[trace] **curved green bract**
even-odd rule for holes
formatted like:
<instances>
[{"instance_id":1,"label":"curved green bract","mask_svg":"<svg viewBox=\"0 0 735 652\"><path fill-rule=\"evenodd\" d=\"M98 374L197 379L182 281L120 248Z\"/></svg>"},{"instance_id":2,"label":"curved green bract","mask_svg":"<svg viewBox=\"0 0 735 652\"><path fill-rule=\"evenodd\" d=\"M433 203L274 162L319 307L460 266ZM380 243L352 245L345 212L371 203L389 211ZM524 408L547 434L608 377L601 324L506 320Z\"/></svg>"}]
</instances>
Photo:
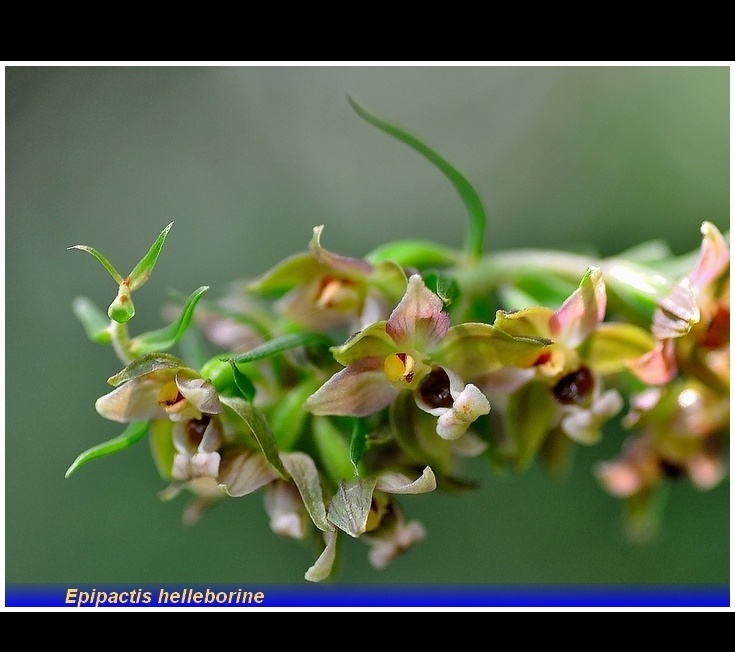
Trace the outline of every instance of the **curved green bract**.
<instances>
[{"instance_id":1,"label":"curved green bract","mask_svg":"<svg viewBox=\"0 0 735 652\"><path fill-rule=\"evenodd\" d=\"M108 456L130 447L144 437L148 430L149 426L149 421L143 422L131 422L120 435L106 442L95 446L80 454L68 469L65 474L65 478L67 478L82 466L95 459Z\"/></svg>"},{"instance_id":2,"label":"curved green bract","mask_svg":"<svg viewBox=\"0 0 735 652\"><path fill-rule=\"evenodd\" d=\"M278 337L233 358L223 358L223 360L238 363L250 362L268 358L289 350L302 346L320 346L324 348L329 348L333 344L331 340L324 335L317 333L301 332L297 332Z\"/></svg>"},{"instance_id":3,"label":"curved green bract","mask_svg":"<svg viewBox=\"0 0 735 652\"><path fill-rule=\"evenodd\" d=\"M131 283L131 290L139 288L149 277L155 265L160 254L168 234L173 224L173 221L165 227L147 253L134 268L129 276Z\"/></svg>"},{"instance_id":4,"label":"curved green bract","mask_svg":"<svg viewBox=\"0 0 735 652\"><path fill-rule=\"evenodd\" d=\"M373 250L365 256L365 260L374 265L387 261L394 261L405 267L416 267L420 268L449 266L458 262L459 255L457 251L429 241L417 240L398 240L380 246Z\"/></svg>"},{"instance_id":5,"label":"curved green bract","mask_svg":"<svg viewBox=\"0 0 735 652\"><path fill-rule=\"evenodd\" d=\"M112 277L118 285L122 284L124 280L111 263L99 252L91 247L84 245L75 245L67 248L70 250L73 249L78 249L91 254L99 261Z\"/></svg>"},{"instance_id":6,"label":"curved green bract","mask_svg":"<svg viewBox=\"0 0 735 652\"><path fill-rule=\"evenodd\" d=\"M137 355L143 355L154 352L170 349L178 343L186 332L190 324L194 310L200 298L209 287L203 285L190 295L178 319L167 327L138 336L131 342L131 349Z\"/></svg>"},{"instance_id":7,"label":"curved green bract","mask_svg":"<svg viewBox=\"0 0 735 652\"><path fill-rule=\"evenodd\" d=\"M468 180L445 159L416 137L394 125L371 114L363 108L352 98L348 96L348 101L357 114L367 122L384 132L403 142L422 155L438 168L452 183L459 194L468 212L470 222L466 248L467 254L474 260L480 259L482 253L486 218L484 209L481 199Z\"/></svg>"}]
</instances>

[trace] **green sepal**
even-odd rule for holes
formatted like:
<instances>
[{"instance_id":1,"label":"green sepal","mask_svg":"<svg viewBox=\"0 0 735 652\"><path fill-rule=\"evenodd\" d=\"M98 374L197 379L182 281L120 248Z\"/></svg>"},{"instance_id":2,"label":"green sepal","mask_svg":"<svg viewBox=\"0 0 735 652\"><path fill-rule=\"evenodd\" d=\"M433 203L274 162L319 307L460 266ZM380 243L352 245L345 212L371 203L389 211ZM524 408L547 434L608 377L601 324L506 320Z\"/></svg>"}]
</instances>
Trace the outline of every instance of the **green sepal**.
<instances>
[{"instance_id":1,"label":"green sepal","mask_svg":"<svg viewBox=\"0 0 735 652\"><path fill-rule=\"evenodd\" d=\"M122 284L124 280L111 263L99 252L91 247L84 245L75 245L67 248L68 250L77 249L84 251L91 254L99 261L112 277L118 285Z\"/></svg>"},{"instance_id":2,"label":"green sepal","mask_svg":"<svg viewBox=\"0 0 735 652\"><path fill-rule=\"evenodd\" d=\"M461 255L456 251L430 241L422 240L401 240L387 243L376 248L365 256L365 260L374 265L388 261L394 261L404 267L414 267L420 269L425 269L431 267L446 267L457 263Z\"/></svg>"},{"instance_id":3,"label":"green sepal","mask_svg":"<svg viewBox=\"0 0 735 652\"><path fill-rule=\"evenodd\" d=\"M360 475L360 463L367 447L367 423L364 419L356 418L354 424L350 444L350 457L354 470L355 474Z\"/></svg>"},{"instance_id":4,"label":"green sepal","mask_svg":"<svg viewBox=\"0 0 735 652\"><path fill-rule=\"evenodd\" d=\"M71 465L65 473L65 478L67 478L82 466L95 459L108 456L128 448L143 438L148 431L150 421L142 422L131 422L120 435L106 442L97 445L80 454Z\"/></svg>"},{"instance_id":5,"label":"green sepal","mask_svg":"<svg viewBox=\"0 0 735 652\"><path fill-rule=\"evenodd\" d=\"M131 286L130 290L135 290L144 284L149 277L157 261L169 232L173 224L173 221L165 227L147 253L133 269L129 276Z\"/></svg>"},{"instance_id":6,"label":"green sepal","mask_svg":"<svg viewBox=\"0 0 735 652\"><path fill-rule=\"evenodd\" d=\"M108 308L108 315L110 319L118 323L127 323L135 314L135 308L130 293L130 288L128 284L124 282L119 286L117 296L111 303Z\"/></svg>"},{"instance_id":7,"label":"green sepal","mask_svg":"<svg viewBox=\"0 0 735 652\"><path fill-rule=\"evenodd\" d=\"M151 453L158 472L162 479L171 481L172 477L171 473L176 450L174 445L172 432L173 428L173 422L168 419L157 419L151 422L149 441Z\"/></svg>"},{"instance_id":8,"label":"green sepal","mask_svg":"<svg viewBox=\"0 0 735 652\"><path fill-rule=\"evenodd\" d=\"M304 252L289 257L258 278L246 283L246 289L251 292L268 296L277 296L304 283L305 280L314 277L323 268L312 252Z\"/></svg>"},{"instance_id":9,"label":"green sepal","mask_svg":"<svg viewBox=\"0 0 735 652\"><path fill-rule=\"evenodd\" d=\"M619 372L626 369L626 363L638 358L652 350L656 343L651 333L635 324L622 323L601 323L580 347L580 353L591 368L601 375L606 375Z\"/></svg>"},{"instance_id":10,"label":"green sepal","mask_svg":"<svg viewBox=\"0 0 735 652\"><path fill-rule=\"evenodd\" d=\"M283 453L281 459L297 488L303 500L306 510L317 528L326 532L332 532L335 528L327 519L325 502L324 502L319 473L313 459L303 452Z\"/></svg>"},{"instance_id":11,"label":"green sepal","mask_svg":"<svg viewBox=\"0 0 735 652\"><path fill-rule=\"evenodd\" d=\"M239 391L240 395L247 401L251 403L256 393L256 388L252 381L245 373L240 370L234 362L230 360L230 365L232 369L234 382L236 387Z\"/></svg>"},{"instance_id":12,"label":"green sepal","mask_svg":"<svg viewBox=\"0 0 735 652\"><path fill-rule=\"evenodd\" d=\"M232 361L239 364L268 358L298 347L316 347L327 348L332 345L332 341L326 336L320 333L302 332L293 332L275 338L242 354L232 357Z\"/></svg>"},{"instance_id":13,"label":"green sepal","mask_svg":"<svg viewBox=\"0 0 735 652\"><path fill-rule=\"evenodd\" d=\"M494 327L514 337L547 337L550 333L550 321L554 314L552 309L544 306L534 306L513 311L500 310L496 312Z\"/></svg>"},{"instance_id":14,"label":"green sepal","mask_svg":"<svg viewBox=\"0 0 735 652\"><path fill-rule=\"evenodd\" d=\"M195 377L199 374L192 369L188 368L184 362L172 355L165 353L150 353L139 358L132 362L121 371L107 379L107 382L114 387L126 382L157 371L168 370L176 372L183 370L191 374Z\"/></svg>"},{"instance_id":15,"label":"green sepal","mask_svg":"<svg viewBox=\"0 0 735 652\"><path fill-rule=\"evenodd\" d=\"M553 417L556 411L556 405L549 389L543 382L535 381L526 384L509 396L505 415L507 428L515 445L515 468L520 471L525 470L541 447L552 426Z\"/></svg>"},{"instance_id":16,"label":"green sepal","mask_svg":"<svg viewBox=\"0 0 735 652\"><path fill-rule=\"evenodd\" d=\"M609 260L605 262L604 273L606 289L611 309L620 311L639 321L644 325L650 324L651 318L661 299L668 294L671 288L671 282L660 273L643 266L626 261Z\"/></svg>"},{"instance_id":17,"label":"green sepal","mask_svg":"<svg viewBox=\"0 0 735 652\"><path fill-rule=\"evenodd\" d=\"M428 289L439 296L446 308L453 304L460 296L460 290L458 284L454 279L445 277L435 270L431 270L421 274L424 282Z\"/></svg>"},{"instance_id":18,"label":"green sepal","mask_svg":"<svg viewBox=\"0 0 735 652\"><path fill-rule=\"evenodd\" d=\"M207 289L208 291L208 286L202 286L190 295L183 308L179 318L168 326L158 330L149 332L136 337L131 342L131 352L136 355L142 355L157 351L164 351L173 347L179 342L186 332L190 324L196 304Z\"/></svg>"},{"instance_id":19,"label":"green sepal","mask_svg":"<svg viewBox=\"0 0 735 652\"><path fill-rule=\"evenodd\" d=\"M335 360L345 366L368 357L384 357L397 351L397 345L386 330L387 321L380 321L369 325L361 331L353 335L343 344L330 349Z\"/></svg>"},{"instance_id":20,"label":"green sepal","mask_svg":"<svg viewBox=\"0 0 735 652\"><path fill-rule=\"evenodd\" d=\"M365 532L372 502L372 498L376 482L375 478L366 479L358 478L339 482L338 488L330 503L327 514L329 521L352 537L357 538Z\"/></svg>"},{"instance_id":21,"label":"green sepal","mask_svg":"<svg viewBox=\"0 0 735 652\"><path fill-rule=\"evenodd\" d=\"M317 390L320 384L316 378L307 378L304 382L288 390L279 400L274 407L270 415L271 427L277 442L282 451L291 451L299 438L310 415L303 407L306 399Z\"/></svg>"},{"instance_id":22,"label":"green sepal","mask_svg":"<svg viewBox=\"0 0 735 652\"><path fill-rule=\"evenodd\" d=\"M345 438L328 417L313 417L313 436L322 466L330 479L336 484L340 481L350 479L356 475L350 457L349 446Z\"/></svg>"},{"instance_id":23,"label":"green sepal","mask_svg":"<svg viewBox=\"0 0 735 652\"><path fill-rule=\"evenodd\" d=\"M221 402L243 420L252 432L262 452L266 459L280 477L284 480L288 478L288 474L280 459L278 446L267 420L260 410L243 399L235 397L220 397Z\"/></svg>"},{"instance_id":24,"label":"green sepal","mask_svg":"<svg viewBox=\"0 0 735 652\"><path fill-rule=\"evenodd\" d=\"M101 344L110 344L111 340L110 334L108 329L109 325L109 321L103 312L88 298L81 296L75 298L72 303L72 308L75 315L82 325L87 336L92 341Z\"/></svg>"},{"instance_id":25,"label":"green sepal","mask_svg":"<svg viewBox=\"0 0 735 652\"><path fill-rule=\"evenodd\" d=\"M553 343L550 339L539 337L525 337L513 336L491 325L480 323L465 323L450 328L432 357L457 373L466 380L474 379L507 366L527 364L547 346Z\"/></svg>"},{"instance_id":26,"label":"green sepal","mask_svg":"<svg viewBox=\"0 0 735 652\"><path fill-rule=\"evenodd\" d=\"M378 129L404 143L423 156L442 172L453 185L460 196L467 210L469 219L469 228L465 249L468 256L476 261L482 254L486 218L484 208L481 199L469 181L452 165L417 137L394 125L371 114L354 101L349 95L348 100L351 106L361 118Z\"/></svg>"}]
</instances>

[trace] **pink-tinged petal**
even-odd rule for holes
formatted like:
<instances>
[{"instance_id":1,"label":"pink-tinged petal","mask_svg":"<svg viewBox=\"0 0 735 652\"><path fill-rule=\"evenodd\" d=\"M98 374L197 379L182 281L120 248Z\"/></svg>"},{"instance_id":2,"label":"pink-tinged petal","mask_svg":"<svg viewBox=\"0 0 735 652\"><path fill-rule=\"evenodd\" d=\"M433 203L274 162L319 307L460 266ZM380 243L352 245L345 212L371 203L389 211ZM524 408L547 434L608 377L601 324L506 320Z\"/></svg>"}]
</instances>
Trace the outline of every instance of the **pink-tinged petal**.
<instances>
[{"instance_id":1,"label":"pink-tinged petal","mask_svg":"<svg viewBox=\"0 0 735 652\"><path fill-rule=\"evenodd\" d=\"M132 421L144 421L168 418L166 411L158 405L157 398L162 386L161 381L142 377L122 384L109 393L96 400L95 408L100 415L109 420L125 423Z\"/></svg>"},{"instance_id":2,"label":"pink-tinged petal","mask_svg":"<svg viewBox=\"0 0 735 652\"><path fill-rule=\"evenodd\" d=\"M579 286L553 315L550 322L552 338L564 343L570 348L576 348L603 321L606 309L606 293L604 281L599 267L590 267L584 276Z\"/></svg>"},{"instance_id":3,"label":"pink-tinged petal","mask_svg":"<svg viewBox=\"0 0 735 652\"><path fill-rule=\"evenodd\" d=\"M644 488L643 479L637 469L625 459L621 459L608 462L599 463L595 468L595 475L608 493L617 498L628 498L636 494Z\"/></svg>"},{"instance_id":4,"label":"pink-tinged petal","mask_svg":"<svg viewBox=\"0 0 735 652\"><path fill-rule=\"evenodd\" d=\"M686 465L687 469L687 473L693 484L699 489L705 491L710 490L717 486L726 475L727 468L723 460L711 457L704 454L700 454L688 460Z\"/></svg>"},{"instance_id":5,"label":"pink-tinged petal","mask_svg":"<svg viewBox=\"0 0 735 652\"><path fill-rule=\"evenodd\" d=\"M671 292L661 300L654 314L651 331L657 339L665 339L681 337L689 332L692 326L700 320L700 312L698 307L696 290L688 278L684 278L672 288Z\"/></svg>"},{"instance_id":6,"label":"pink-tinged petal","mask_svg":"<svg viewBox=\"0 0 735 652\"><path fill-rule=\"evenodd\" d=\"M408 344L420 350L431 350L445 335L449 329L450 318L443 310L443 301L428 289L419 275L415 274L410 277L405 294L398 305L391 314L386 325L387 332L397 344Z\"/></svg>"},{"instance_id":7,"label":"pink-tinged petal","mask_svg":"<svg viewBox=\"0 0 735 652\"><path fill-rule=\"evenodd\" d=\"M399 395L399 390L390 383L383 370L383 357L369 357L353 363L334 375L318 390L307 399L304 406L306 410L316 415L354 416L359 417L372 414L388 406Z\"/></svg>"},{"instance_id":8,"label":"pink-tinged petal","mask_svg":"<svg viewBox=\"0 0 735 652\"><path fill-rule=\"evenodd\" d=\"M677 375L678 367L675 356L673 340L660 340L652 351L635 360L628 362L626 366L637 377L645 383L651 385L663 385L669 382Z\"/></svg>"},{"instance_id":9,"label":"pink-tinged petal","mask_svg":"<svg viewBox=\"0 0 735 652\"><path fill-rule=\"evenodd\" d=\"M320 243L320 240L324 225L314 227L312 239L310 243L310 248L313 255L318 262L325 267L342 273L348 276L361 278L371 274L373 270L373 266L365 260L348 257L332 253L323 248Z\"/></svg>"},{"instance_id":10,"label":"pink-tinged petal","mask_svg":"<svg viewBox=\"0 0 735 652\"><path fill-rule=\"evenodd\" d=\"M703 238L698 259L693 270L688 277L694 287L700 291L720 276L725 270L729 264L729 247L721 233L713 224L705 221L700 228Z\"/></svg>"}]
</instances>

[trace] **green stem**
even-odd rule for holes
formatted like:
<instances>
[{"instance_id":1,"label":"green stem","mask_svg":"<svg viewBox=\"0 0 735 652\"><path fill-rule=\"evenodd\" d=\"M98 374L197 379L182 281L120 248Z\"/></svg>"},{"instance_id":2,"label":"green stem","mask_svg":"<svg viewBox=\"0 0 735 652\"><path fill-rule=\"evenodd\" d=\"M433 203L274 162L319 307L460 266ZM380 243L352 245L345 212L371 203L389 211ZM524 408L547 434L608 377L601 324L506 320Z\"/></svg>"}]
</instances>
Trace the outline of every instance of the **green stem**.
<instances>
[{"instance_id":1,"label":"green stem","mask_svg":"<svg viewBox=\"0 0 735 652\"><path fill-rule=\"evenodd\" d=\"M119 359L126 365L134 361L136 357L131 351L131 341L125 324L111 320L108 330L111 340L112 345Z\"/></svg>"}]
</instances>

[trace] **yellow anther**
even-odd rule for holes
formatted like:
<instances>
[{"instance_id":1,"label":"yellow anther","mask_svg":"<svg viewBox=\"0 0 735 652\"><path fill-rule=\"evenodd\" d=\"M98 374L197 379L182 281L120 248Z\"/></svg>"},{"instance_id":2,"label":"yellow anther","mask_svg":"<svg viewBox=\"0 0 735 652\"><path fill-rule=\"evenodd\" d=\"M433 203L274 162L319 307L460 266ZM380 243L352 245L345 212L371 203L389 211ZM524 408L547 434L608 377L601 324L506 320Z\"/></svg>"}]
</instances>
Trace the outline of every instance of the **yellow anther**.
<instances>
[{"instance_id":1,"label":"yellow anther","mask_svg":"<svg viewBox=\"0 0 735 652\"><path fill-rule=\"evenodd\" d=\"M185 398L181 394L178 387L174 381L170 381L163 386L159 392L157 398L158 404L164 409L169 412L176 412L184 408L187 403Z\"/></svg>"},{"instance_id":2,"label":"yellow anther","mask_svg":"<svg viewBox=\"0 0 735 652\"><path fill-rule=\"evenodd\" d=\"M413 380L413 372L415 365L415 361L410 355L403 353L395 353L388 356L384 359L384 372L387 378L392 382L397 382L404 380L409 383Z\"/></svg>"}]
</instances>

